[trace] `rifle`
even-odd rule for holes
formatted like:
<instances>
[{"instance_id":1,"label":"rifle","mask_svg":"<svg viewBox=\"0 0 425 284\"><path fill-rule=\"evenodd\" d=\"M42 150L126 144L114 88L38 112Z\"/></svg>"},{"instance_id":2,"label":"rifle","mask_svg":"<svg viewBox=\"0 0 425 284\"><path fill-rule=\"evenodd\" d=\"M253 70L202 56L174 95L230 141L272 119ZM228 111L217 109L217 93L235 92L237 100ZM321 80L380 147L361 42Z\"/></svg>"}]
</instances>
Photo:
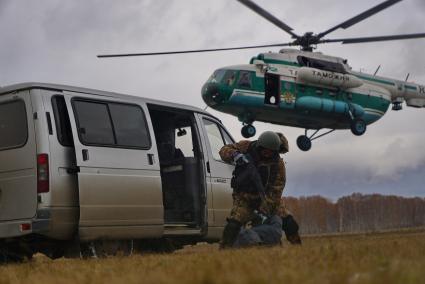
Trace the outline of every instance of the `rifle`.
<instances>
[{"instance_id":1,"label":"rifle","mask_svg":"<svg viewBox=\"0 0 425 284\"><path fill-rule=\"evenodd\" d=\"M262 181L261 177L258 172L257 168L255 167L254 162L251 156L247 154L245 155L249 162L242 164L236 164L234 172L233 170L233 175L231 183L232 188L238 191L246 192L251 193L258 193L262 201L265 202L266 193Z\"/></svg>"}]
</instances>

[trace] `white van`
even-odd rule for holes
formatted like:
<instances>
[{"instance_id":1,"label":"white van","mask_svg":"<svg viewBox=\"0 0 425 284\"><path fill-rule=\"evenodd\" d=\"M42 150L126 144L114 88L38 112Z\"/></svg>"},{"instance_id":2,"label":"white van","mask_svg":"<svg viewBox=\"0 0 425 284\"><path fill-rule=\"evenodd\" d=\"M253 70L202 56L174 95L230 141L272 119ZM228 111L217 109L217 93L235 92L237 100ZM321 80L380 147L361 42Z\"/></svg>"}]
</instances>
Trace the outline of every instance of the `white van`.
<instances>
[{"instance_id":1,"label":"white van","mask_svg":"<svg viewBox=\"0 0 425 284\"><path fill-rule=\"evenodd\" d=\"M189 106L108 92L67 86L39 83L26 83L0 88L0 255L30 256L36 252L43 252L51 256L61 256L69 249L90 243L90 250L108 247L120 247L116 243L127 244L145 240L177 237L191 239L219 239L232 204L230 181L233 167L221 161L217 151L224 145L234 141L219 120L201 109Z\"/></svg>"}]
</instances>

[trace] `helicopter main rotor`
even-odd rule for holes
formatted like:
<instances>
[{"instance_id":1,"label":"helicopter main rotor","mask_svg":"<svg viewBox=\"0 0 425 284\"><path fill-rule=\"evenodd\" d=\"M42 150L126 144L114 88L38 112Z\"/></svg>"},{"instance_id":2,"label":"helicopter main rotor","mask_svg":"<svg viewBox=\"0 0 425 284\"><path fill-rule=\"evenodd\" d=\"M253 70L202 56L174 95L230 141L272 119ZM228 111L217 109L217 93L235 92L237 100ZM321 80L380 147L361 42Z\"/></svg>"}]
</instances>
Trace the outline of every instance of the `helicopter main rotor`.
<instances>
[{"instance_id":1,"label":"helicopter main rotor","mask_svg":"<svg viewBox=\"0 0 425 284\"><path fill-rule=\"evenodd\" d=\"M402 40L420 38L425 38L425 33L406 34L369 37L348 38L334 39L327 39L323 37L340 28L346 29L403 0L387 0L339 24L323 32L319 33L307 32L301 36L293 32L292 28L252 1L250 0L236 0L278 27L290 35L294 40L291 42L271 44L250 46L235 47L223 48L176 51L152 52L146 53L111 54L103 55L98 55L99 58L114 57L143 56L192 53L209 52L235 50L260 48L271 47L296 46L300 46L301 50L306 51L313 51L314 47L319 44L339 42L343 44L348 44L374 42L397 40Z\"/></svg>"}]
</instances>

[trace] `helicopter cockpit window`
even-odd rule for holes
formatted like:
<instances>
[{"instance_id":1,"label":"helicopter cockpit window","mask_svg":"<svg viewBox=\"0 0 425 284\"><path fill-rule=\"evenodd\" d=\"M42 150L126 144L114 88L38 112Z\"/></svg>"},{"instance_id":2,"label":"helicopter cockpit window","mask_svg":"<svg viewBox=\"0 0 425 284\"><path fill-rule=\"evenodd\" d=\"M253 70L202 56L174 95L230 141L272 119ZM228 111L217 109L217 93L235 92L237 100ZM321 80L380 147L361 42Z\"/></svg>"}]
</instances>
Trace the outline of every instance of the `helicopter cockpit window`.
<instances>
[{"instance_id":1,"label":"helicopter cockpit window","mask_svg":"<svg viewBox=\"0 0 425 284\"><path fill-rule=\"evenodd\" d=\"M302 66L314 68L327 71L341 73L345 74L347 73L343 65L339 63L335 62L331 62L323 60L313 58L309 58L304 56L298 56L297 59L299 64Z\"/></svg>"},{"instance_id":2,"label":"helicopter cockpit window","mask_svg":"<svg viewBox=\"0 0 425 284\"><path fill-rule=\"evenodd\" d=\"M223 78L223 83L227 85L228 86L233 86L234 83L236 78L236 71L230 70L228 72L227 70Z\"/></svg>"},{"instance_id":3,"label":"helicopter cockpit window","mask_svg":"<svg viewBox=\"0 0 425 284\"><path fill-rule=\"evenodd\" d=\"M209 80L209 82L220 82L222 80L226 73L226 70L218 69L220 70L216 70L212 75Z\"/></svg>"},{"instance_id":4,"label":"helicopter cockpit window","mask_svg":"<svg viewBox=\"0 0 425 284\"><path fill-rule=\"evenodd\" d=\"M240 71L239 81L238 82L238 86L244 88L251 88L252 85L251 80L251 72L247 71Z\"/></svg>"}]
</instances>

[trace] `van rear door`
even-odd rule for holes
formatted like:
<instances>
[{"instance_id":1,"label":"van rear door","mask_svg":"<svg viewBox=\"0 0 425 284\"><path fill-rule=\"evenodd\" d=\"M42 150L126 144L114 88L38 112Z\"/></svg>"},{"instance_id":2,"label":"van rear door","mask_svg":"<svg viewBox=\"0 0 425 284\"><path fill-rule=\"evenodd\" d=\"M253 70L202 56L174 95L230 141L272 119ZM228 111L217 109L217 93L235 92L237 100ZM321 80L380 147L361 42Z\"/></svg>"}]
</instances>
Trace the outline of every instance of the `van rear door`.
<instances>
[{"instance_id":1,"label":"van rear door","mask_svg":"<svg viewBox=\"0 0 425 284\"><path fill-rule=\"evenodd\" d=\"M24 219L30 219L36 215L37 201L37 170L36 147L32 105L28 90L12 94L0 95L0 221L4 221Z\"/></svg>"},{"instance_id":2,"label":"van rear door","mask_svg":"<svg viewBox=\"0 0 425 284\"><path fill-rule=\"evenodd\" d=\"M78 178L80 211L79 230L81 239L144 237L157 237L162 235L164 223L160 171L155 140L146 105L142 103L129 103L116 98L110 98L74 93L64 93L72 129L76 156L76 161L79 168Z\"/></svg>"}]
</instances>

